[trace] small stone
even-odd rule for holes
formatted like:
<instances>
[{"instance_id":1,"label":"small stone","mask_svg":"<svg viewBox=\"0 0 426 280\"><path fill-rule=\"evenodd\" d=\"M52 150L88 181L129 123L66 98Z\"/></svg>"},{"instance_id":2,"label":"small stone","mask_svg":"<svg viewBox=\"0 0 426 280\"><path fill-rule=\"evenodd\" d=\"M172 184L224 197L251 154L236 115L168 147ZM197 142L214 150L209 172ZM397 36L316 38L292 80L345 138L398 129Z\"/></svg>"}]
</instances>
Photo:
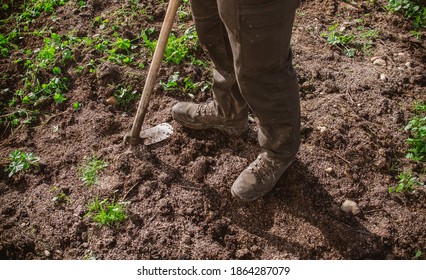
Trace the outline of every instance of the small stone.
<instances>
[{"instance_id":1,"label":"small stone","mask_svg":"<svg viewBox=\"0 0 426 280\"><path fill-rule=\"evenodd\" d=\"M355 215L359 214L361 211L356 202L349 200L345 200L342 205L341 208L341 210L347 213L351 213Z\"/></svg>"},{"instance_id":2,"label":"small stone","mask_svg":"<svg viewBox=\"0 0 426 280\"><path fill-rule=\"evenodd\" d=\"M325 169L325 172L329 174L331 174L333 172L333 168L331 167L329 167Z\"/></svg>"},{"instance_id":3,"label":"small stone","mask_svg":"<svg viewBox=\"0 0 426 280\"><path fill-rule=\"evenodd\" d=\"M375 65L383 67L387 65L385 60L380 58L378 58L373 61L373 65Z\"/></svg>"},{"instance_id":4,"label":"small stone","mask_svg":"<svg viewBox=\"0 0 426 280\"><path fill-rule=\"evenodd\" d=\"M323 132L327 131L327 128L323 126L318 126L317 128L320 132L321 133L325 133Z\"/></svg>"},{"instance_id":5,"label":"small stone","mask_svg":"<svg viewBox=\"0 0 426 280\"><path fill-rule=\"evenodd\" d=\"M107 104L112 106L116 106L118 103L118 101L116 97L115 96L111 96L107 98L106 101Z\"/></svg>"},{"instance_id":6,"label":"small stone","mask_svg":"<svg viewBox=\"0 0 426 280\"><path fill-rule=\"evenodd\" d=\"M45 249L44 253L47 258L49 258L51 255L50 251L46 250Z\"/></svg>"},{"instance_id":7,"label":"small stone","mask_svg":"<svg viewBox=\"0 0 426 280\"><path fill-rule=\"evenodd\" d=\"M386 75L382 73L381 75L380 73L380 80L386 81L387 80L387 76Z\"/></svg>"},{"instance_id":8,"label":"small stone","mask_svg":"<svg viewBox=\"0 0 426 280\"><path fill-rule=\"evenodd\" d=\"M192 242L191 237L189 235L185 235L183 238L183 240L182 240L184 244L190 245Z\"/></svg>"},{"instance_id":9,"label":"small stone","mask_svg":"<svg viewBox=\"0 0 426 280\"><path fill-rule=\"evenodd\" d=\"M407 62L406 64L405 62L405 65L407 68L411 68L411 62Z\"/></svg>"}]
</instances>

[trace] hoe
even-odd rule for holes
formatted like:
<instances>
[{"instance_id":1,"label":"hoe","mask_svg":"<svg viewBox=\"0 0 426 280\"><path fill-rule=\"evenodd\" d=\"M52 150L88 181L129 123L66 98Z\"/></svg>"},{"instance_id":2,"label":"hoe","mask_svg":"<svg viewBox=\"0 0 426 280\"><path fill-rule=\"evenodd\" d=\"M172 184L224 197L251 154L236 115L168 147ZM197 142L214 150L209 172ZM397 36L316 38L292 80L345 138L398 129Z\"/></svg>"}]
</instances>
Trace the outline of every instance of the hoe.
<instances>
[{"instance_id":1,"label":"hoe","mask_svg":"<svg viewBox=\"0 0 426 280\"><path fill-rule=\"evenodd\" d=\"M151 64L148 73L141 98L135 118L132 127L130 134L125 135L124 142L134 146L142 143L148 145L156 143L168 138L173 132L171 125L167 123L160 124L145 130L141 132L142 125L145 117L148 105L156 80L164 53L172 27L175 16L180 5L180 0L170 0L162 26Z\"/></svg>"}]
</instances>

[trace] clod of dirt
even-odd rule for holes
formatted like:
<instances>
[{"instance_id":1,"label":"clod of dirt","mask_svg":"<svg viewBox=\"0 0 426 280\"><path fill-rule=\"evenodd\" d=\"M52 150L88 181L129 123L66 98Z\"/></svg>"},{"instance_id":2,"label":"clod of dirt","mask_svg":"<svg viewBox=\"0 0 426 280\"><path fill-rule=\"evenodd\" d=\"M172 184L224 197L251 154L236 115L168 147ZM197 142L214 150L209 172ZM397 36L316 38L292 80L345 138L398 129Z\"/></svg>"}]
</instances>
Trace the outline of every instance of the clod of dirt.
<instances>
[{"instance_id":1,"label":"clod of dirt","mask_svg":"<svg viewBox=\"0 0 426 280\"><path fill-rule=\"evenodd\" d=\"M206 174L208 170L211 160L205 157L198 157L192 164L190 170L190 171L193 175L194 178L198 180L202 180Z\"/></svg>"},{"instance_id":2,"label":"clod of dirt","mask_svg":"<svg viewBox=\"0 0 426 280\"><path fill-rule=\"evenodd\" d=\"M341 210L347 213L351 213L355 215L358 215L361 211L357 203L353 201L349 200L345 200L342 205L341 208Z\"/></svg>"},{"instance_id":3,"label":"clod of dirt","mask_svg":"<svg viewBox=\"0 0 426 280\"><path fill-rule=\"evenodd\" d=\"M120 67L110 62L105 62L104 64L99 67L97 74L98 83L102 86L106 86L107 84L114 83L120 83L122 77L120 69Z\"/></svg>"}]
</instances>

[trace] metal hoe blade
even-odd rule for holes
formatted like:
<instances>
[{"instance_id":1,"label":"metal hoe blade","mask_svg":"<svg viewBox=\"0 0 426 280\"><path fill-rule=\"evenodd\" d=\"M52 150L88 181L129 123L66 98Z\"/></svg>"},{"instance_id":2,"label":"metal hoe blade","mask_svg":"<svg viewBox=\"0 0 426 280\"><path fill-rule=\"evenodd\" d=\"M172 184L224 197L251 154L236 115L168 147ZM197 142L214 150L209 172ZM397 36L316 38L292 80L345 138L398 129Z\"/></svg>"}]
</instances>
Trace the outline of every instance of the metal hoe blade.
<instances>
[{"instance_id":1,"label":"metal hoe blade","mask_svg":"<svg viewBox=\"0 0 426 280\"><path fill-rule=\"evenodd\" d=\"M168 138L173 134L173 130L172 126L168 123L162 123L160 124L155 126L151 128L145 130L140 133L140 138L144 139L143 140L144 145L149 145L157 143L164 140Z\"/></svg>"}]
</instances>

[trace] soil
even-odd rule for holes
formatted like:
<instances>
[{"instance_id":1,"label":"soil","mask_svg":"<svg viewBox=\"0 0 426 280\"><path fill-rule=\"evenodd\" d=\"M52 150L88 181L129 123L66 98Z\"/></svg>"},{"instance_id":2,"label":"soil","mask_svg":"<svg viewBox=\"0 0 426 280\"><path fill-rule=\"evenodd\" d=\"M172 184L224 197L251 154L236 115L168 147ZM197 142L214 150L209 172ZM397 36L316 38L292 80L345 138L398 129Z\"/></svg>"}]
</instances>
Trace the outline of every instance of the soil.
<instances>
[{"instance_id":1,"label":"soil","mask_svg":"<svg viewBox=\"0 0 426 280\"><path fill-rule=\"evenodd\" d=\"M412 106L415 100L425 100L425 43L409 35L410 23L398 15L389 14L383 7L385 1L378 1L373 7L368 0L353 4L332 0L321 1L303 1L297 13L292 42L295 66L301 88L303 141L296 160L281 178L272 192L259 200L248 204L237 201L230 195L230 187L238 175L259 154L256 120L252 121L247 135L237 138L215 131L193 131L182 127L171 118L170 109L177 101L205 102L209 97L209 92L195 93L193 98L178 91L165 91L157 84L150 102L143 129L168 121L174 128L174 134L169 139L151 146L140 146L138 152L123 143L123 136L129 132L136 112L137 100L126 109L108 104L105 99L120 85L126 84L141 93L148 66L141 70L137 65L120 65L100 59L98 53L82 49L63 70L70 81L67 101L59 106L53 103L43 104L38 122L13 128L2 126L0 158L0 259L345 259L413 259L418 251L426 252L426 191L421 187L413 193L388 193L388 187L397 184L397 175L407 165L414 170L424 170L424 165L411 163L405 159L408 133L403 129L413 115ZM117 32L124 38L137 38L142 29L156 27L153 38L157 37L167 4L157 0L138 1L147 15L117 14L119 10L131 5L130 1L110 1L88 0L86 8L78 9L74 0L56 10L57 22L44 13L32 23L34 29L49 28L59 34L75 31L79 37L93 37L101 32L99 24L92 24L97 16L113 20L123 17ZM378 31L379 35L367 56L359 52L355 57L346 57L340 49L327 43L321 34L336 22L355 33L360 22L362 18L363 26ZM87 216L87 204L96 197L128 201L126 221L116 226L100 226ZM179 65L163 63L158 80L165 81L178 70L182 77L191 76L194 81L204 83L211 79L211 70L186 62ZM40 158L40 167L8 177L8 154L15 149L32 152ZM96 186L89 188L81 180L78 171L85 157L95 155L109 163ZM22 67L14 63L20 53L15 49L9 57L0 59L0 71L12 78L0 80L0 87L14 92L21 84ZM29 36L19 42L19 49L33 49L44 45L41 37ZM345 199L356 202L361 213L347 213L340 208ZM92 59L99 63L95 73L74 71L77 65L87 65ZM141 40L136 42L142 50L136 59L149 66L150 57ZM192 20L176 20L173 33L182 34ZM69 202L58 205L53 202L55 188L69 197ZM195 53L198 58L209 60L199 48ZM372 64L376 58L384 59L385 65ZM0 30L7 33L12 26L2 25ZM72 109L73 102L80 102L79 110Z\"/></svg>"}]
</instances>

